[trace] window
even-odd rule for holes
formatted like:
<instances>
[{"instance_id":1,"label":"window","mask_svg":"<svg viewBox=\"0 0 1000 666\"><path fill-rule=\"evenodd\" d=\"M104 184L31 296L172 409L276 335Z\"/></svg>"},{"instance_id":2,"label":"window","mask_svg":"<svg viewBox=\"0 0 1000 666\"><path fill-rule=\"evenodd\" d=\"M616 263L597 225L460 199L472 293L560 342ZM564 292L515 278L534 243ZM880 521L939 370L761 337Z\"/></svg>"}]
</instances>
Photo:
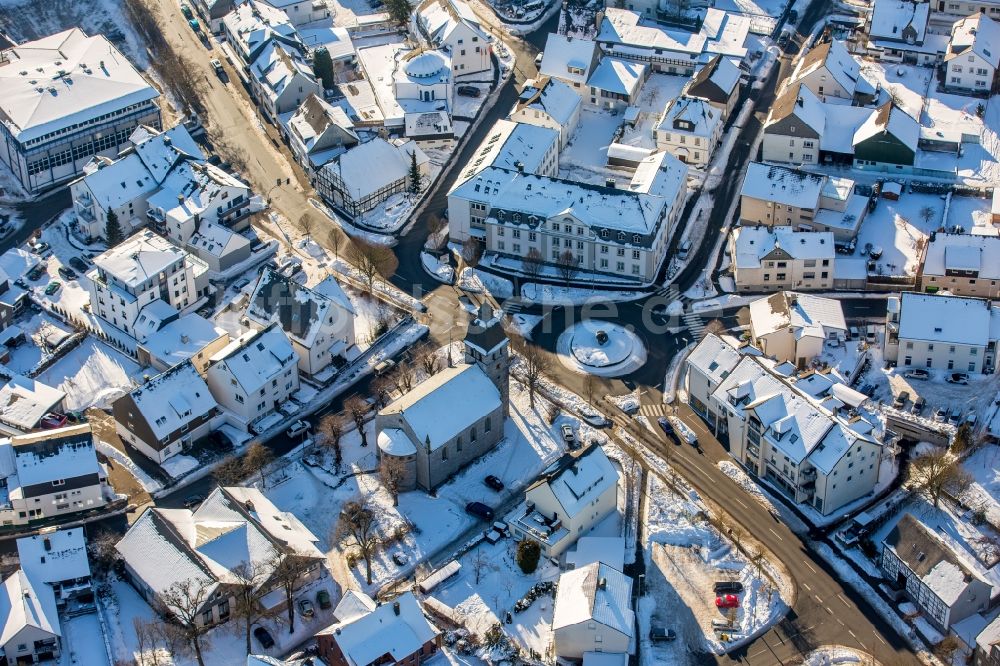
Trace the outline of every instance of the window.
<instances>
[{"instance_id":1,"label":"window","mask_svg":"<svg viewBox=\"0 0 1000 666\"><path fill-rule=\"evenodd\" d=\"M477 432L475 427L470 428L470 442L475 442L477 438ZM461 441L460 438L459 441Z\"/></svg>"},{"instance_id":2,"label":"window","mask_svg":"<svg viewBox=\"0 0 1000 666\"><path fill-rule=\"evenodd\" d=\"M446 446L442 447L441 458L442 462L448 460L448 451Z\"/></svg>"},{"instance_id":3,"label":"window","mask_svg":"<svg viewBox=\"0 0 1000 666\"><path fill-rule=\"evenodd\" d=\"M484 429L487 433L491 431L492 426L492 422L491 417L487 417L485 421L485 424Z\"/></svg>"},{"instance_id":4,"label":"window","mask_svg":"<svg viewBox=\"0 0 1000 666\"><path fill-rule=\"evenodd\" d=\"M638 250L633 250L632 257L637 260L641 258L641 252Z\"/></svg>"}]
</instances>

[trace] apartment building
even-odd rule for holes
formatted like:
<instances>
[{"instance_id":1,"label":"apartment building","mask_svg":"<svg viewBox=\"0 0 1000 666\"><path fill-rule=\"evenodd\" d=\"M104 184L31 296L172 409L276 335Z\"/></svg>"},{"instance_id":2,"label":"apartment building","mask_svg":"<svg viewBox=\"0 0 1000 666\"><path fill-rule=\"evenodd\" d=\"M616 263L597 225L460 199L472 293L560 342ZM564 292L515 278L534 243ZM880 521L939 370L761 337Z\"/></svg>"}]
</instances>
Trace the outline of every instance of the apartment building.
<instances>
[{"instance_id":1,"label":"apartment building","mask_svg":"<svg viewBox=\"0 0 1000 666\"><path fill-rule=\"evenodd\" d=\"M996 87L997 71L1000 66L1000 23L986 15L975 13L956 22L953 26L947 52L944 57L946 71L944 81L945 88L981 94L993 92Z\"/></svg>"},{"instance_id":2,"label":"apartment building","mask_svg":"<svg viewBox=\"0 0 1000 666\"><path fill-rule=\"evenodd\" d=\"M816 45L799 60L786 85L793 85L797 83L804 85L822 101L834 100L863 105L871 104L877 97L877 84L869 81L861 71L860 63L848 50L844 42L840 40L830 40Z\"/></svg>"},{"instance_id":3,"label":"apartment building","mask_svg":"<svg viewBox=\"0 0 1000 666\"><path fill-rule=\"evenodd\" d=\"M790 291L780 291L750 303L750 338L753 344L766 355L778 361L794 363L799 369L804 369L825 350L828 345L841 346L848 337L848 329L839 300Z\"/></svg>"},{"instance_id":4,"label":"apartment building","mask_svg":"<svg viewBox=\"0 0 1000 666\"><path fill-rule=\"evenodd\" d=\"M833 288L837 260L833 234L829 232L796 231L791 227L742 226L731 230L729 240L729 250L734 282L739 292L758 292L779 289L814 290L828 290Z\"/></svg>"},{"instance_id":5,"label":"apartment building","mask_svg":"<svg viewBox=\"0 0 1000 666\"><path fill-rule=\"evenodd\" d=\"M705 100L683 95L668 101L658 123L652 130L657 149L668 152L686 164L704 168L710 163L716 147L721 139L724 125L721 111Z\"/></svg>"},{"instance_id":6,"label":"apartment building","mask_svg":"<svg viewBox=\"0 0 1000 666\"><path fill-rule=\"evenodd\" d=\"M938 233L932 235L927 244L922 268L920 274L920 288L927 293L934 293L946 289L951 295L986 298L992 300L1000 297L1000 237L965 234Z\"/></svg>"},{"instance_id":7,"label":"apartment building","mask_svg":"<svg viewBox=\"0 0 1000 666\"><path fill-rule=\"evenodd\" d=\"M556 78L542 77L538 79L530 79L526 81L517 102L508 116L508 120L518 124L526 124L552 129L558 133L558 150L564 149L573 135L578 124L582 101L579 95L566 83ZM511 129L516 132L516 127Z\"/></svg>"},{"instance_id":8,"label":"apartment building","mask_svg":"<svg viewBox=\"0 0 1000 666\"><path fill-rule=\"evenodd\" d=\"M264 46L249 68L251 93L257 101L262 112L272 123L279 124L280 116L293 112L311 95L323 96L322 86L314 76L311 65L305 62L302 51L276 40L272 40Z\"/></svg>"},{"instance_id":9,"label":"apartment building","mask_svg":"<svg viewBox=\"0 0 1000 666\"><path fill-rule=\"evenodd\" d=\"M764 161L793 164L819 164L821 141L824 135L826 123L826 113L819 99L805 83L797 83L787 87L783 93L779 95L770 109L764 127L764 134L762 144L762 156Z\"/></svg>"},{"instance_id":10,"label":"apartment building","mask_svg":"<svg viewBox=\"0 0 1000 666\"><path fill-rule=\"evenodd\" d=\"M456 76L486 72L492 69L490 39L483 30L475 13L468 4L461 0L426 0L417 6L411 17L411 33L419 38L427 48L446 49L450 57L452 73Z\"/></svg>"},{"instance_id":11,"label":"apartment building","mask_svg":"<svg viewBox=\"0 0 1000 666\"><path fill-rule=\"evenodd\" d=\"M4 119L0 126L0 158L24 189L33 193L64 183L77 176L94 156L113 158L130 145L129 138L139 125L160 128L161 116L156 100L160 95L104 35L88 36L79 27L8 48L0 53L0 115Z\"/></svg>"}]
</instances>

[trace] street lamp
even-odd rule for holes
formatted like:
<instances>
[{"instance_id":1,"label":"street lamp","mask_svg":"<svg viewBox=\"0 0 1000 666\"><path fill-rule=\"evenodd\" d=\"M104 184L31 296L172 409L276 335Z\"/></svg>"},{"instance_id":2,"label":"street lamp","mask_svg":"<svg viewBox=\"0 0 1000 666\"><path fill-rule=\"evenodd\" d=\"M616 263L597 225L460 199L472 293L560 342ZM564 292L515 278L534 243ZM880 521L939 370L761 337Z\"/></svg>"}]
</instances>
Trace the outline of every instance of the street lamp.
<instances>
[{"instance_id":1,"label":"street lamp","mask_svg":"<svg viewBox=\"0 0 1000 666\"><path fill-rule=\"evenodd\" d=\"M643 597L642 591L645 574L640 574L638 575L639 585L639 598Z\"/></svg>"}]
</instances>

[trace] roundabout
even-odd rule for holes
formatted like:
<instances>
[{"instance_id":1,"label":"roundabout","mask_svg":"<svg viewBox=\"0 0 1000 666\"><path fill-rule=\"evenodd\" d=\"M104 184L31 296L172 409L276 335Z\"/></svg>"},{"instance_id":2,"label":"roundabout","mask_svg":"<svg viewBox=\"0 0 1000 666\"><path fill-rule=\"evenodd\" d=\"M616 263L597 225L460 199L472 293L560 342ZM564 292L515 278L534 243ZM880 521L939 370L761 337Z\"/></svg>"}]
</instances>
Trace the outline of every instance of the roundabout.
<instances>
[{"instance_id":1,"label":"roundabout","mask_svg":"<svg viewBox=\"0 0 1000 666\"><path fill-rule=\"evenodd\" d=\"M565 366L578 372L604 377L615 377L631 373L643 366L647 358L647 350L640 337L627 327L608 321L588 319L571 326L558 336L557 351L559 359Z\"/></svg>"}]
</instances>

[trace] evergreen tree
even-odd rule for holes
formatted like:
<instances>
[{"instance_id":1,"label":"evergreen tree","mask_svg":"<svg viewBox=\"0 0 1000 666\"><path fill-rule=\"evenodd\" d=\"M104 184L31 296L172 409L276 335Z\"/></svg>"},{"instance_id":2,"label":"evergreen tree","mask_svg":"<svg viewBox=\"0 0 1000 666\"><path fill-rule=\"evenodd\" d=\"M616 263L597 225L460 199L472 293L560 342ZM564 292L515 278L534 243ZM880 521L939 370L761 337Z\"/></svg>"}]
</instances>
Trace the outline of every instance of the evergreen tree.
<instances>
[{"instance_id":1,"label":"evergreen tree","mask_svg":"<svg viewBox=\"0 0 1000 666\"><path fill-rule=\"evenodd\" d=\"M415 150L411 152L411 162L408 175L410 181L409 186L409 191L414 194L419 193L420 189L421 174L418 167L416 155L415 156Z\"/></svg>"},{"instance_id":2,"label":"evergreen tree","mask_svg":"<svg viewBox=\"0 0 1000 666\"><path fill-rule=\"evenodd\" d=\"M386 4L389 15L397 24L405 25L409 21L413 7L409 0L388 0Z\"/></svg>"},{"instance_id":3,"label":"evergreen tree","mask_svg":"<svg viewBox=\"0 0 1000 666\"><path fill-rule=\"evenodd\" d=\"M333 64L332 59L326 48L320 48L315 51L313 55L314 58L313 63L314 73L318 79L320 79L325 90L333 89L335 84Z\"/></svg>"},{"instance_id":4,"label":"evergreen tree","mask_svg":"<svg viewBox=\"0 0 1000 666\"><path fill-rule=\"evenodd\" d=\"M107 213L105 234L107 242L109 248L117 245L123 241L123 232L117 216L115 212L112 210Z\"/></svg>"}]
</instances>

